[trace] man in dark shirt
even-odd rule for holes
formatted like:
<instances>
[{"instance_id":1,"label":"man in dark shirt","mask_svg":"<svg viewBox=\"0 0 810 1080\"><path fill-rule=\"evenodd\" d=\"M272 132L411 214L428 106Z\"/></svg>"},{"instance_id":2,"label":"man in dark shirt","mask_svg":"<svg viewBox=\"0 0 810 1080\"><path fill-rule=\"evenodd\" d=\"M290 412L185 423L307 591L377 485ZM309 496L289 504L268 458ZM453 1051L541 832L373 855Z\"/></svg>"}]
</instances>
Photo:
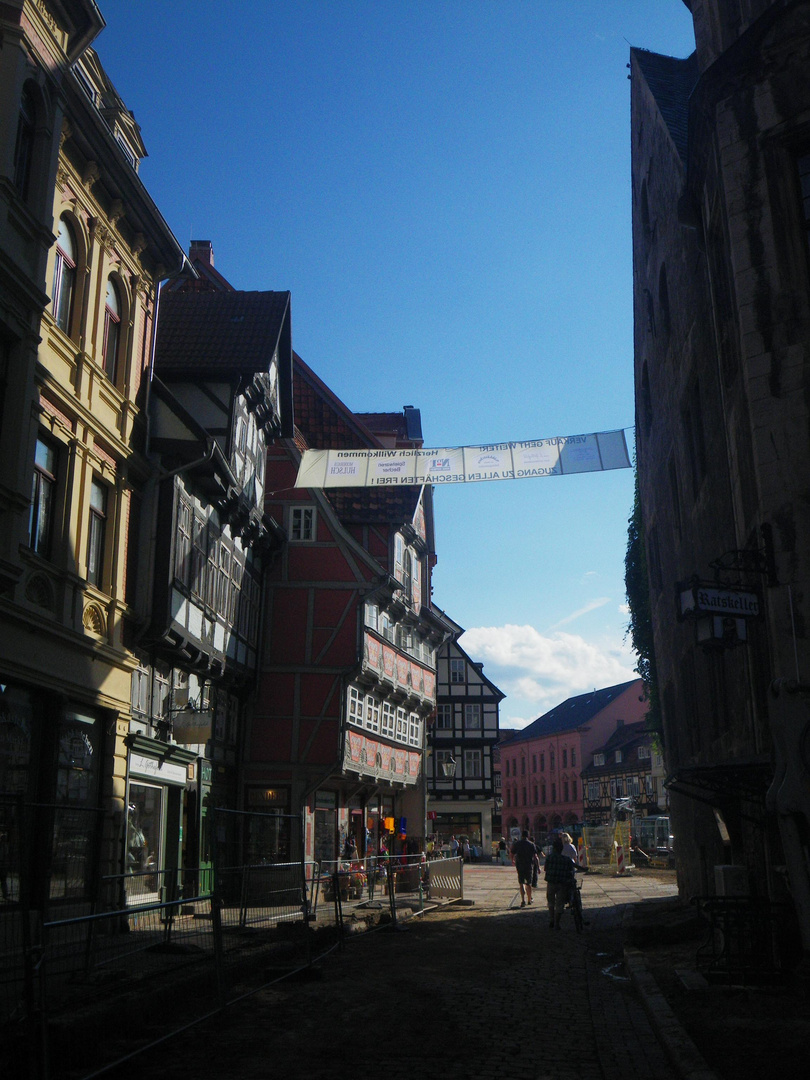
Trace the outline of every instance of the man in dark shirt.
<instances>
[{"instance_id":1,"label":"man in dark shirt","mask_svg":"<svg viewBox=\"0 0 810 1080\"><path fill-rule=\"evenodd\" d=\"M534 861L537 857L537 848L529 839L529 830L523 830L522 838L514 843L512 850L512 862L516 869L521 893L521 907L532 904L532 874Z\"/></svg>"},{"instance_id":2,"label":"man in dark shirt","mask_svg":"<svg viewBox=\"0 0 810 1080\"><path fill-rule=\"evenodd\" d=\"M562 854L563 844L562 839L557 835L552 842L552 850L546 858L545 865L545 875L547 886L547 900L551 928L559 928L562 913L568 898L569 891L575 880L575 866L571 859Z\"/></svg>"}]
</instances>

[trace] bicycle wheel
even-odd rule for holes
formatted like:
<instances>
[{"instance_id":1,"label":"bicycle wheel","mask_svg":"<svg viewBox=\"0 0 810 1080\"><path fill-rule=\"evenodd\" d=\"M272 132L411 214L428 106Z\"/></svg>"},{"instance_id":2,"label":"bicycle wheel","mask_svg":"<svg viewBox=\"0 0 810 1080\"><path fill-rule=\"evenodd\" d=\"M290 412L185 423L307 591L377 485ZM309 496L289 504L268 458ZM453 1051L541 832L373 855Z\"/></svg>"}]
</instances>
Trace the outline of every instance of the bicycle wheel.
<instances>
[{"instance_id":1,"label":"bicycle wheel","mask_svg":"<svg viewBox=\"0 0 810 1080\"><path fill-rule=\"evenodd\" d=\"M582 933L584 923L580 890L575 886L572 890L571 907L577 933Z\"/></svg>"}]
</instances>

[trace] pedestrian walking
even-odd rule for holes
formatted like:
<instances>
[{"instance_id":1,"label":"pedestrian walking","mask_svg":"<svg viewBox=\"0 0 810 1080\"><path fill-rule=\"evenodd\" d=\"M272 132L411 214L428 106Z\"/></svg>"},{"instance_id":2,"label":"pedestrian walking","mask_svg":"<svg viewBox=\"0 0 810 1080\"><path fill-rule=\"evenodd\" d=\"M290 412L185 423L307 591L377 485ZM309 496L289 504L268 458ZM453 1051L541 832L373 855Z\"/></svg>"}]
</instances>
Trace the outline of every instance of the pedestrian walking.
<instances>
[{"instance_id":1,"label":"pedestrian walking","mask_svg":"<svg viewBox=\"0 0 810 1080\"><path fill-rule=\"evenodd\" d=\"M529 830L523 830L521 839L515 842L512 849L512 861L517 873L521 896L521 907L532 904L532 878L534 863L537 856L537 849L529 838Z\"/></svg>"},{"instance_id":2,"label":"pedestrian walking","mask_svg":"<svg viewBox=\"0 0 810 1080\"><path fill-rule=\"evenodd\" d=\"M552 843L552 850L546 858L545 865L545 875L547 890L547 902L549 913L549 922L550 928L559 928L562 913L568 898L569 892L575 881L575 865L570 858L563 854L563 842L561 836L555 836Z\"/></svg>"},{"instance_id":3,"label":"pedestrian walking","mask_svg":"<svg viewBox=\"0 0 810 1080\"><path fill-rule=\"evenodd\" d=\"M566 857L570 858L575 864L578 862L578 855L577 850L573 843L573 838L568 832L562 832L560 835L562 842L562 854Z\"/></svg>"}]
</instances>

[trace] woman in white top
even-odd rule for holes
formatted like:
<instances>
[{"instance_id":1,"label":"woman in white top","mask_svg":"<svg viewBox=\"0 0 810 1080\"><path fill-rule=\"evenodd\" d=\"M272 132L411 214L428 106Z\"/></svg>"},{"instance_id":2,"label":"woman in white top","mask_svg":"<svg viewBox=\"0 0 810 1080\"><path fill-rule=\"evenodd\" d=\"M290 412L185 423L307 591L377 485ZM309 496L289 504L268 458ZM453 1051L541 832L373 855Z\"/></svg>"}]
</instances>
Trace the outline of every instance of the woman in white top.
<instances>
[{"instance_id":1,"label":"woman in white top","mask_svg":"<svg viewBox=\"0 0 810 1080\"><path fill-rule=\"evenodd\" d=\"M571 835L566 832L562 832L560 835L563 842L562 854L570 859L576 864L578 864L578 855L577 850L573 843L573 839Z\"/></svg>"}]
</instances>

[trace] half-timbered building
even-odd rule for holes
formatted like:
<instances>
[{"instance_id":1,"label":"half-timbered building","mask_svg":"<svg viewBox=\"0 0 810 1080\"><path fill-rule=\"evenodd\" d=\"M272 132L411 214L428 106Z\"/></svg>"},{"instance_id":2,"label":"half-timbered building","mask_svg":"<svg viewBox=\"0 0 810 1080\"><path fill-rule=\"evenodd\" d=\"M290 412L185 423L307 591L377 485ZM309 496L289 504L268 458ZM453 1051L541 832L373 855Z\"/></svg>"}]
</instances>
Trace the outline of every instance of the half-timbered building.
<instances>
[{"instance_id":1,"label":"half-timbered building","mask_svg":"<svg viewBox=\"0 0 810 1080\"><path fill-rule=\"evenodd\" d=\"M589 825L607 824L612 820L617 799L630 800L633 815L641 817L668 813L668 794L664 786L665 775L662 755L653 744L653 733L648 730L646 720L630 724L620 723L603 745L596 748L581 773L584 802L583 822Z\"/></svg>"},{"instance_id":2,"label":"half-timbered building","mask_svg":"<svg viewBox=\"0 0 810 1080\"><path fill-rule=\"evenodd\" d=\"M267 443L292 428L290 293L235 291L213 268L213 248L198 243L192 246L192 264L198 276L174 279L162 290L150 403L150 456L155 470L144 490L137 523L141 550L153 556L140 566L137 606L142 619L136 641L139 664L133 675L127 806L146 842L131 857L143 860L145 848L158 865L169 870L183 863L189 872L206 865L210 856L206 821L209 805L236 809L238 757L249 699L255 687L265 565L285 538L282 529L264 513L264 480Z\"/></svg>"},{"instance_id":3,"label":"half-timbered building","mask_svg":"<svg viewBox=\"0 0 810 1080\"><path fill-rule=\"evenodd\" d=\"M437 661L437 685L436 718L430 737L432 751L428 771L428 807L432 829L441 844L446 844L452 835L467 838L471 846L490 857L493 834L493 816L496 812L496 790L493 754L499 739L499 703L506 695L483 674L483 664L474 662L456 640L464 630L454 622L455 635L440 648Z\"/></svg>"},{"instance_id":4,"label":"half-timbered building","mask_svg":"<svg viewBox=\"0 0 810 1080\"><path fill-rule=\"evenodd\" d=\"M306 858L330 861L353 839L361 855L378 852L381 840L397 849L423 846L425 811L424 769L425 728L435 708L435 655L449 628L430 606L430 577L434 554L431 488L414 487L313 490L295 488L298 461L304 448L380 448L383 440L345 406L300 358L294 356L295 438L270 448L267 470L266 510L284 525L289 541L269 573L268 602L259 688L244 768L244 807L276 816L279 850L297 849L298 835L283 836L291 815L304 817ZM401 416L404 445L421 446L419 410L409 409ZM385 414L372 414L372 427L391 429Z\"/></svg>"}]
</instances>

